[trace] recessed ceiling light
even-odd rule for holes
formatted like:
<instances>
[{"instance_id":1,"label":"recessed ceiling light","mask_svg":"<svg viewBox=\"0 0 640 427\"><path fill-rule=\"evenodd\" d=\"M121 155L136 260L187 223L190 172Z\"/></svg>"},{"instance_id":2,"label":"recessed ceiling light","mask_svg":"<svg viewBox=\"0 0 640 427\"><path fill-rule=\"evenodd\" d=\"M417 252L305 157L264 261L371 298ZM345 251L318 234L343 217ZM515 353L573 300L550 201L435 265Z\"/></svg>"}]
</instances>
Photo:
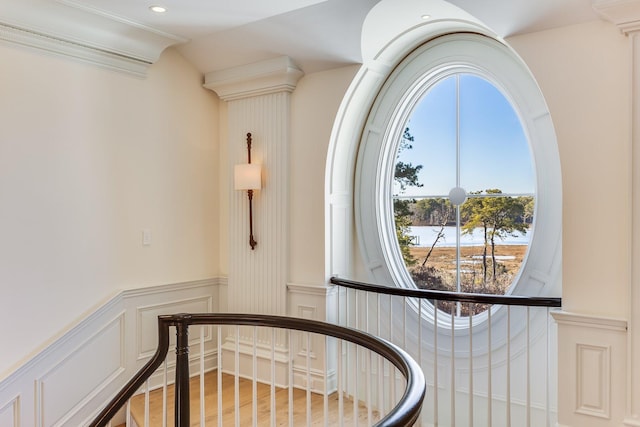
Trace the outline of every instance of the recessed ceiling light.
<instances>
[{"instance_id":1,"label":"recessed ceiling light","mask_svg":"<svg viewBox=\"0 0 640 427\"><path fill-rule=\"evenodd\" d=\"M427 20L431 18L431 15L427 14L424 14L420 17L424 20Z\"/></svg>"},{"instance_id":2,"label":"recessed ceiling light","mask_svg":"<svg viewBox=\"0 0 640 427\"><path fill-rule=\"evenodd\" d=\"M148 8L153 12L158 13L163 13L167 11L167 8L159 5L153 5Z\"/></svg>"}]
</instances>

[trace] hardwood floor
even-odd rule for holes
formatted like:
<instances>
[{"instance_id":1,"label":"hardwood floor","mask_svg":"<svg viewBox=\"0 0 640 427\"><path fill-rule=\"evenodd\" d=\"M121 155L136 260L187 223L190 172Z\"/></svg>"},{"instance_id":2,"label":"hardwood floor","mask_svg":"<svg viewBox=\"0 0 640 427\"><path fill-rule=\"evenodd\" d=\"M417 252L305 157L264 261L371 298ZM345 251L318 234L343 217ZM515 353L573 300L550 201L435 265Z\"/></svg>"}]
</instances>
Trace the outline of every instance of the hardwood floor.
<instances>
[{"instance_id":1,"label":"hardwood floor","mask_svg":"<svg viewBox=\"0 0 640 427\"><path fill-rule=\"evenodd\" d=\"M222 426L235 426L235 387L233 375L222 374ZM205 424L211 426L217 425L218 419L217 375L215 371L205 375ZM239 378L239 426L252 426L252 381ZM257 426L271 426L271 391L269 385L257 383ZM289 426L289 390L285 388L275 388L276 426ZM294 388L293 397L293 426L307 426L306 401L306 391ZM150 416L149 427L162 427L162 389L150 392ZM200 392L199 377L193 377L190 384L191 410L191 426L200 426ZM311 392L311 426L324 426L324 404L322 395ZM139 427L144 427L144 395L138 395L131 400L131 415ZM328 425L339 425L339 404L337 394L333 393L328 400ZM172 385L167 390L167 427L173 427L174 394ZM343 425L354 425L353 402L344 398ZM360 404L358 417L360 425L368 425L366 406ZM373 412L371 424L379 420L379 415Z\"/></svg>"}]
</instances>

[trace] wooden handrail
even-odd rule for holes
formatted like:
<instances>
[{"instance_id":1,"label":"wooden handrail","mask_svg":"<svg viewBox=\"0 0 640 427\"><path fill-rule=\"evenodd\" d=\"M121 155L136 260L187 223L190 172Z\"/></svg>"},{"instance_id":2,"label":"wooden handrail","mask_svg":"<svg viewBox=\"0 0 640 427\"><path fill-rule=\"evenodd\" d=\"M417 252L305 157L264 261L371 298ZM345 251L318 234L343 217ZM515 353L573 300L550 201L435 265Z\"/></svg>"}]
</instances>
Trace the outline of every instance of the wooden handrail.
<instances>
[{"instance_id":1,"label":"wooden handrail","mask_svg":"<svg viewBox=\"0 0 640 427\"><path fill-rule=\"evenodd\" d=\"M394 365L406 379L406 386L404 394L396 406L374 426L381 427L408 427L413 425L419 417L426 390L426 383L420 366L401 348L383 339L362 331L318 321L292 317L237 313L201 313L158 316L158 349L152 358L125 386L112 400L89 426L94 427L104 427L128 400L163 362L168 351L169 341L169 326L176 326L178 336L176 370L176 408L185 408L183 401L178 399L188 399L188 380L189 374L188 349L185 349L185 339L188 333L187 329L189 325L232 325L269 327L310 332L337 338L362 346L382 356ZM175 427L189 427L189 415L187 411L177 411L175 415Z\"/></svg>"},{"instance_id":2,"label":"wooden handrail","mask_svg":"<svg viewBox=\"0 0 640 427\"><path fill-rule=\"evenodd\" d=\"M165 360L169 347L169 327L171 323L171 319L169 319L165 316L159 316L158 321L158 346L154 355L149 361L121 390L89 425L89 427L101 427L106 426L109 422L124 405Z\"/></svg>"},{"instance_id":3,"label":"wooden handrail","mask_svg":"<svg viewBox=\"0 0 640 427\"><path fill-rule=\"evenodd\" d=\"M507 305L537 307L548 307L553 308L562 306L562 299L557 297L535 297L511 295L502 295L454 292L431 290L403 288L379 285L332 277L330 283L348 288L376 293L398 296L418 298L430 300L441 300L454 302L488 304Z\"/></svg>"}]
</instances>

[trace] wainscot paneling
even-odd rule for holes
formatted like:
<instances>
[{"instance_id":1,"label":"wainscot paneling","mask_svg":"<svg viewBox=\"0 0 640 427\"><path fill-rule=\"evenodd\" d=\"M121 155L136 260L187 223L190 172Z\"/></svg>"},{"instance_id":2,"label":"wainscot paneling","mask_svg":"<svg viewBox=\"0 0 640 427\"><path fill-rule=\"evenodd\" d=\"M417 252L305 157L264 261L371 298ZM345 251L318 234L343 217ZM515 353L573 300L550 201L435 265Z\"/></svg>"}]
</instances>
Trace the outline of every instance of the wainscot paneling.
<instances>
[{"instance_id":1,"label":"wainscot paneling","mask_svg":"<svg viewBox=\"0 0 640 427\"><path fill-rule=\"evenodd\" d=\"M62 360L54 365L36 381L36 391L38 395L39 411L41 415L42 425L63 425L88 402L111 382L125 371L124 348L124 312L88 337L77 347L67 349L67 356ZM78 375L78 368L82 369L82 375Z\"/></svg>"},{"instance_id":2,"label":"wainscot paneling","mask_svg":"<svg viewBox=\"0 0 640 427\"><path fill-rule=\"evenodd\" d=\"M336 374L335 357L326 357L331 352L336 352L335 339L316 334L299 333L295 335L295 339L291 340L291 352L292 356L294 385L305 389L309 383L311 390L321 393L334 391L336 387ZM331 302L339 288L325 286L288 283L288 312L289 316L321 321L332 321L332 315L327 308L335 305Z\"/></svg>"},{"instance_id":3,"label":"wainscot paneling","mask_svg":"<svg viewBox=\"0 0 640 427\"><path fill-rule=\"evenodd\" d=\"M19 422L20 400L19 396L16 397L0 406L0 426L13 427L19 426Z\"/></svg>"},{"instance_id":4,"label":"wainscot paneling","mask_svg":"<svg viewBox=\"0 0 640 427\"><path fill-rule=\"evenodd\" d=\"M558 387L559 425L584 427L622 425L625 414L625 399L627 358L627 322L623 320L598 317L565 312L551 312L558 325Z\"/></svg>"},{"instance_id":5,"label":"wainscot paneling","mask_svg":"<svg viewBox=\"0 0 640 427\"><path fill-rule=\"evenodd\" d=\"M154 353L157 342L157 315L184 312L214 312L219 310L219 286L224 285L225 279L211 279L151 287L119 292L97 307L87 316L60 333L59 337L0 383L0 427L23 427L76 426L86 425ZM205 327L205 370L217 364L215 328ZM191 329L190 345L197 346L198 351L193 351L192 369L194 373L199 363L198 356L201 336L199 326ZM173 364L168 362L169 379L173 374ZM155 385L157 377L150 383Z\"/></svg>"}]
</instances>

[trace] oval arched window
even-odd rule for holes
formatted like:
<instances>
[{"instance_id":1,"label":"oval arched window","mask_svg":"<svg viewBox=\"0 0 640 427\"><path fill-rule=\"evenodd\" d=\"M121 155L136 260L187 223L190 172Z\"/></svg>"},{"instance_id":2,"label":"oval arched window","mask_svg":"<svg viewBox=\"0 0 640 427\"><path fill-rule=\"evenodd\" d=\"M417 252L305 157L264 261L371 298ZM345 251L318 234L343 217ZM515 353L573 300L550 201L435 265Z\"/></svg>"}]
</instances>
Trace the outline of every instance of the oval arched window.
<instances>
[{"instance_id":1,"label":"oval arched window","mask_svg":"<svg viewBox=\"0 0 640 427\"><path fill-rule=\"evenodd\" d=\"M512 50L500 41L479 34L459 33L445 35L429 40L402 59L389 74L370 110L362 135L357 159L354 201L360 248L366 266L376 281L397 286L491 294L541 295L558 293L561 250L561 176L553 124L541 92L526 66ZM460 306L438 304L439 309L461 316L468 315Z\"/></svg>"},{"instance_id":2,"label":"oval arched window","mask_svg":"<svg viewBox=\"0 0 640 427\"><path fill-rule=\"evenodd\" d=\"M392 189L393 211L396 235L404 264L414 285L419 288L473 293L500 294L508 293L517 276L527 254L535 211L535 179L528 141L518 115L509 101L495 85L480 74L452 71L424 83L427 87L423 96L411 111L397 146ZM447 306L440 307L448 312Z\"/></svg>"}]
</instances>

